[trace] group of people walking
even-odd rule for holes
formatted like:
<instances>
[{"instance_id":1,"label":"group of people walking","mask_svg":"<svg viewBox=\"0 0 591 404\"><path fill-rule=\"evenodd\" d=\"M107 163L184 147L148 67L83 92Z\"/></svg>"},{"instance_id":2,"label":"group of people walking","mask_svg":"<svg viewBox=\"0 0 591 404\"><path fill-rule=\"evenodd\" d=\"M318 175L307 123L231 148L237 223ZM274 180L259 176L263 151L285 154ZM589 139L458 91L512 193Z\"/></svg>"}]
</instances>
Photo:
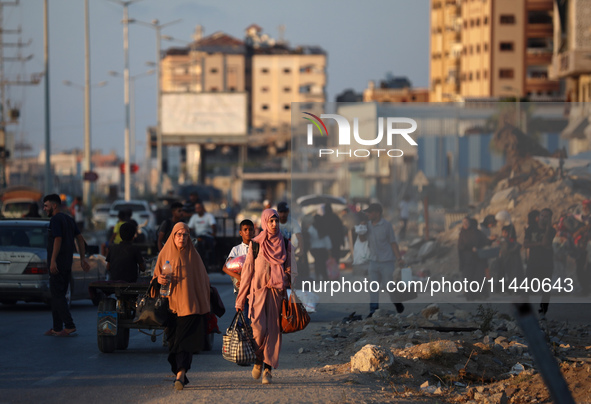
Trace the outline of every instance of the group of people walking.
<instances>
[{"instance_id":1,"label":"group of people walking","mask_svg":"<svg viewBox=\"0 0 591 404\"><path fill-rule=\"evenodd\" d=\"M524 231L522 244L518 242L518 235L508 212L502 211L495 216L489 215L485 217L479 228L476 219L469 217L463 219L457 246L458 250L460 275L469 280L481 280L483 276L505 279L506 286L512 283L517 286L512 291L527 293L527 287L521 287L523 281L537 278L541 281L545 279L565 281L567 260L570 255L576 263L576 272L581 292L585 293L589 291L587 260L587 243L591 237L591 200L585 200L582 204L581 215L563 215L557 220L553 220L553 211L549 208L529 211L527 219L527 226ZM542 318L547 314L551 294L543 291L539 311ZM489 246L498 246L498 255L492 259L482 252ZM502 226L500 234L495 234L495 230L500 222ZM475 294L468 294L467 299L476 299Z\"/></svg>"}]
</instances>

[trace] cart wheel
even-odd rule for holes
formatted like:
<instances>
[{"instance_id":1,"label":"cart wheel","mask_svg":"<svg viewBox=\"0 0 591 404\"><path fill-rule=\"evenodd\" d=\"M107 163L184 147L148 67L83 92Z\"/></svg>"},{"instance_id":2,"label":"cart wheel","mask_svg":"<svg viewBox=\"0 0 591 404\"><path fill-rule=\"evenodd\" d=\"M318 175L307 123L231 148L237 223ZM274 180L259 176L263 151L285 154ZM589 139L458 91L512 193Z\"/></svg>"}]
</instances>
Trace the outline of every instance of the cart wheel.
<instances>
[{"instance_id":1,"label":"cart wheel","mask_svg":"<svg viewBox=\"0 0 591 404\"><path fill-rule=\"evenodd\" d=\"M117 336L109 336L97 335L97 341L99 350L103 353L110 353L114 352L117 346ZM98 311L116 311L116 300L111 298L107 298L100 301L98 307ZM119 332L122 330L118 330L118 334Z\"/></svg>"},{"instance_id":2,"label":"cart wheel","mask_svg":"<svg viewBox=\"0 0 591 404\"><path fill-rule=\"evenodd\" d=\"M128 348L130 336L130 329L128 328L119 328L117 332L116 338L117 340L117 347L115 347L119 350L124 350Z\"/></svg>"}]
</instances>

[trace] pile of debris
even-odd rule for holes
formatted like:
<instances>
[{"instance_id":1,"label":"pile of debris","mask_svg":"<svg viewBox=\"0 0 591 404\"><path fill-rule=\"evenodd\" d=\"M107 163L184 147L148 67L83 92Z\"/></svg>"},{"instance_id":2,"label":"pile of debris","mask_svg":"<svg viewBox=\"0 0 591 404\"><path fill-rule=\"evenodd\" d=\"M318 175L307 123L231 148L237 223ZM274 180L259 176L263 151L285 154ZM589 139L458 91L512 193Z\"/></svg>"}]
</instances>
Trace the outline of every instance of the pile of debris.
<instances>
[{"instance_id":1,"label":"pile of debris","mask_svg":"<svg viewBox=\"0 0 591 404\"><path fill-rule=\"evenodd\" d=\"M549 399L549 394L534 366L527 342L523 337L515 321L509 315L481 306L475 315L459 309L450 314L441 312L438 305L426 306L420 315L412 314L404 316L379 309L371 318L360 320L353 315L325 327L314 335L318 342L315 354L319 364L327 364L321 371L333 374L374 375L376 382L384 384L383 390L400 397L437 396L453 402L483 402L500 403L543 402ZM549 344L561 366L569 384L584 383L585 388L573 392L577 402L591 399L591 360L588 356L591 346L586 346L591 330L589 326L570 326L566 323L550 322L546 325ZM302 347L299 352L305 355L311 351Z\"/></svg>"},{"instance_id":2,"label":"pile of debris","mask_svg":"<svg viewBox=\"0 0 591 404\"><path fill-rule=\"evenodd\" d=\"M581 202L591 197L591 161L586 160L566 161L563 168L564 176L558 174L559 159L536 157L523 160L519 173L503 170L497 175L504 178L499 179L491 195L474 210L473 216L480 222L489 214L494 215L500 211L505 210L509 212L519 240L522 244L527 221L527 215L531 210L549 208L553 211L553 221L557 222L561 215L580 213ZM435 240L425 242L416 240L407 245L406 260L414 263L413 269L419 273L427 271L431 274L450 275L458 272L457 245L461 224L438 234ZM501 233L499 228L496 232Z\"/></svg>"}]
</instances>

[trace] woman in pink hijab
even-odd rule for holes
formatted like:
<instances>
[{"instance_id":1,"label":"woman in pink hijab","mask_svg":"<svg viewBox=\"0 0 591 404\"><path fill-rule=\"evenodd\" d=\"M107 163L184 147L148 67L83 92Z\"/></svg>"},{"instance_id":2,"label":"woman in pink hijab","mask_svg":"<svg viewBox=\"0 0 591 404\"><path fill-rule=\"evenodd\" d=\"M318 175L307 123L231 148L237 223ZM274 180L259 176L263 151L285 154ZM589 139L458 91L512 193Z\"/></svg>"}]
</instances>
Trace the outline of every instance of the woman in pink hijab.
<instances>
[{"instance_id":1,"label":"woman in pink hijab","mask_svg":"<svg viewBox=\"0 0 591 404\"><path fill-rule=\"evenodd\" d=\"M253 330L254 337L258 345L257 355L258 359L252 370L252 378L258 379L262 376L262 384L271 384L271 368L277 368L282 337L280 319L284 289L289 287L292 279L297 274L295 263L290 259L293 255L291 243L283 238L279 229L279 222L278 213L273 209L267 209L262 212L261 222L262 232L252 240L242 271L240 287L235 306L237 311L243 309L245 300L248 296L251 308L249 316ZM254 258L253 243L258 243L259 247L258 256Z\"/></svg>"}]
</instances>

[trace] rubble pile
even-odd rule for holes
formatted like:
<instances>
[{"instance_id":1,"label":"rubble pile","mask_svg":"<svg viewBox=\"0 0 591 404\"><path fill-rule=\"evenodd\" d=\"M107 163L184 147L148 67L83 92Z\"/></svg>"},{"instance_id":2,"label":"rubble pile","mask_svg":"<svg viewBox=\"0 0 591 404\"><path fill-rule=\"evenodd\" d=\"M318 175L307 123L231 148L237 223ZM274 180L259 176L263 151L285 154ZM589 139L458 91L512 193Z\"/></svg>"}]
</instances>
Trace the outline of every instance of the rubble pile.
<instances>
[{"instance_id":1,"label":"rubble pile","mask_svg":"<svg viewBox=\"0 0 591 404\"><path fill-rule=\"evenodd\" d=\"M571 164L572 168L568 170L569 164L565 164L565 173L562 178L558 173L558 159L546 158L530 158L525 160L520 175L512 171L498 173L507 177L498 180L495 187L486 200L473 210L472 216L481 222L487 214L495 214L502 210L508 211L517 232L518 240L522 244L527 221L527 214L534 209L550 208L553 212L553 221L557 221L561 215L578 213L582 201L591 197L591 172L588 167L591 162ZM408 244L406 254L407 262L415 262L413 269L418 272L428 271L432 274L450 275L458 272L457 245L461 224L457 225L438 234L427 254L421 255L420 249L426 244L417 240Z\"/></svg>"},{"instance_id":2,"label":"rubble pile","mask_svg":"<svg viewBox=\"0 0 591 404\"><path fill-rule=\"evenodd\" d=\"M320 371L336 374L348 373L362 377L372 376L394 395L403 397L436 396L450 402L505 403L548 402L549 394L540 376L535 369L528 345L515 321L509 315L489 311L490 317L484 318L481 311L475 315L459 309L452 313L442 313L437 305L429 305L419 314L401 315L379 309L371 318L354 321L336 321L321 329L314 336L318 341L316 349L300 349L300 354L316 356L319 364L326 364ZM591 332L590 326L571 326L565 323L549 322L545 325L549 344L569 384L591 383L591 358L587 358L591 346L585 346ZM571 386L577 402L591 399L588 387L578 392Z\"/></svg>"}]
</instances>

